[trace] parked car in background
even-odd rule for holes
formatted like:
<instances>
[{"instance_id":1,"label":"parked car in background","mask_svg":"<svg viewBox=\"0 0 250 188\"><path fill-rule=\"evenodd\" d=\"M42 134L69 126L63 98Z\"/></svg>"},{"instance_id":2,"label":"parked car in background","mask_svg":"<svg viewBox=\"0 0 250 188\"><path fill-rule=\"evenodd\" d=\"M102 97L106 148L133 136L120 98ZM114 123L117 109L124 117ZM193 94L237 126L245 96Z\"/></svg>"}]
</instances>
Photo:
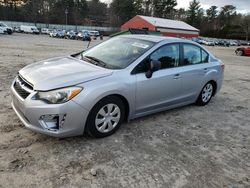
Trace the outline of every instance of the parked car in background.
<instances>
[{"instance_id":1,"label":"parked car in background","mask_svg":"<svg viewBox=\"0 0 250 188\"><path fill-rule=\"evenodd\" d=\"M230 46L230 42L227 40L220 40L218 44L219 46L223 46L228 47Z\"/></svg>"},{"instance_id":2,"label":"parked car in background","mask_svg":"<svg viewBox=\"0 0 250 188\"><path fill-rule=\"evenodd\" d=\"M206 40L204 43L205 45L210 46L215 46L215 42L212 40Z\"/></svg>"},{"instance_id":3,"label":"parked car in background","mask_svg":"<svg viewBox=\"0 0 250 188\"><path fill-rule=\"evenodd\" d=\"M41 34L47 34L47 28L41 28Z\"/></svg>"},{"instance_id":4,"label":"parked car in background","mask_svg":"<svg viewBox=\"0 0 250 188\"><path fill-rule=\"evenodd\" d=\"M0 34L4 34L5 33L3 28L0 27Z\"/></svg>"},{"instance_id":5,"label":"parked car in background","mask_svg":"<svg viewBox=\"0 0 250 188\"><path fill-rule=\"evenodd\" d=\"M13 32L13 28L10 27L4 23L0 22L0 24L1 32L9 34L12 34Z\"/></svg>"},{"instance_id":6,"label":"parked car in background","mask_svg":"<svg viewBox=\"0 0 250 188\"><path fill-rule=\"evenodd\" d=\"M96 37L100 36L100 35L99 31L89 31L89 35L92 36Z\"/></svg>"},{"instance_id":7,"label":"parked car in background","mask_svg":"<svg viewBox=\"0 0 250 188\"><path fill-rule=\"evenodd\" d=\"M65 37L67 39L76 39L77 33L75 31L71 30L72 31L67 31Z\"/></svg>"},{"instance_id":8,"label":"parked car in background","mask_svg":"<svg viewBox=\"0 0 250 188\"><path fill-rule=\"evenodd\" d=\"M82 39L84 35L88 35L88 31L84 30L80 30L82 31L78 31L76 37L77 40L81 40Z\"/></svg>"},{"instance_id":9,"label":"parked car in background","mask_svg":"<svg viewBox=\"0 0 250 188\"><path fill-rule=\"evenodd\" d=\"M91 41L91 38L89 34L84 34L82 38L83 41Z\"/></svg>"},{"instance_id":10,"label":"parked car in background","mask_svg":"<svg viewBox=\"0 0 250 188\"><path fill-rule=\"evenodd\" d=\"M233 40L230 40L229 42L230 46L238 46L239 45L237 41Z\"/></svg>"},{"instance_id":11,"label":"parked car in background","mask_svg":"<svg viewBox=\"0 0 250 188\"><path fill-rule=\"evenodd\" d=\"M168 38L160 36L138 35L126 35L112 38L98 45L87 50L67 57L55 58L28 65L19 71L11 86L12 96L12 107L25 126L34 131L53 136L62 137L81 135L85 132L95 137L104 137L113 134L120 126L123 121L190 104L207 105L215 94L220 90L223 80L224 64L204 48L195 42L176 38Z\"/></svg>"},{"instance_id":12,"label":"parked car in background","mask_svg":"<svg viewBox=\"0 0 250 188\"><path fill-rule=\"evenodd\" d=\"M46 28L41 28L41 33L44 34L51 34L49 33L53 30Z\"/></svg>"},{"instance_id":13,"label":"parked car in background","mask_svg":"<svg viewBox=\"0 0 250 188\"><path fill-rule=\"evenodd\" d=\"M84 30L80 31L77 33L76 39L79 40L87 41L91 41L91 38L88 31Z\"/></svg>"},{"instance_id":14,"label":"parked car in background","mask_svg":"<svg viewBox=\"0 0 250 188\"><path fill-rule=\"evenodd\" d=\"M66 31L64 30L57 30L57 34L56 37L59 38L65 38L66 34Z\"/></svg>"},{"instance_id":15,"label":"parked car in background","mask_svg":"<svg viewBox=\"0 0 250 188\"><path fill-rule=\"evenodd\" d=\"M240 40L239 43L240 46L245 46L249 45L249 42L248 41Z\"/></svg>"},{"instance_id":16,"label":"parked car in background","mask_svg":"<svg viewBox=\"0 0 250 188\"><path fill-rule=\"evenodd\" d=\"M38 34L40 33L36 26L31 26L21 25L20 28L21 31L25 33Z\"/></svg>"},{"instance_id":17,"label":"parked car in background","mask_svg":"<svg viewBox=\"0 0 250 188\"><path fill-rule=\"evenodd\" d=\"M99 31L89 31L89 35L92 39L96 40L99 35L100 37L100 35Z\"/></svg>"},{"instance_id":18,"label":"parked car in background","mask_svg":"<svg viewBox=\"0 0 250 188\"><path fill-rule=\"evenodd\" d=\"M237 48L235 52L237 54L235 55L241 56L245 56L243 55L248 56L250 55L250 47L239 47L241 48Z\"/></svg>"},{"instance_id":19,"label":"parked car in background","mask_svg":"<svg viewBox=\"0 0 250 188\"><path fill-rule=\"evenodd\" d=\"M202 41L202 39L198 38L192 38L191 40L199 44L203 44Z\"/></svg>"},{"instance_id":20,"label":"parked car in background","mask_svg":"<svg viewBox=\"0 0 250 188\"><path fill-rule=\"evenodd\" d=\"M57 35L57 31L56 30L52 30L51 32L50 30L49 36L52 37L56 37Z\"/></svg>"},{"instance_id":21,"label":"parked car in background","mask_svg":"<svg viewBox=\"0 0 250 188\"><path fill-rule=\"evenodd\" d=\"M22 32L20 28L21 27L14 27L14 32L19 33L21 33Z\"/></svg>"}]
</instances>

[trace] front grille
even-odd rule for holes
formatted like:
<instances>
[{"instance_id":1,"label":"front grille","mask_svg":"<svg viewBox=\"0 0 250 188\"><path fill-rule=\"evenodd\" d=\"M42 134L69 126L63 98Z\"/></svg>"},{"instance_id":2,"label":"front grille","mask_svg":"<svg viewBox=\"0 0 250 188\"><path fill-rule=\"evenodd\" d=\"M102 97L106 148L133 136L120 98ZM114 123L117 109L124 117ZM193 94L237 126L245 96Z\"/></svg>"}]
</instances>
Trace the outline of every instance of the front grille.
<instances>
[{"instance_id":1,"label":"front grille","mask_svg":"<svg viewBox=\"0 0 250 188\"><path fill-rule=\"evenodd\" d=\"M33 89L33 87L23 79L19 76L18 76L15 81L14 86L15 91L18 93L21 98L26 99L29 95Z\"/></svg>"}]
</instances>

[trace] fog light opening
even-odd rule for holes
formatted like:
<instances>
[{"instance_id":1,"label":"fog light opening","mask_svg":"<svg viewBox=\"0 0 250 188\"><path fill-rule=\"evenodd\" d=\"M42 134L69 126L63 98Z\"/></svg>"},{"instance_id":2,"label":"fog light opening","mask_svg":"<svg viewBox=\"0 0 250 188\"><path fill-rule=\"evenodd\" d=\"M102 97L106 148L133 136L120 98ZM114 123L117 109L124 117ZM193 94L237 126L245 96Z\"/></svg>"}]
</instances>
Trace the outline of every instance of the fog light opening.
<instances>
[{"instance_id":1,"label":"fog light opening","mask_svg":"<svg viewBox=\"0 0 250 188\"><path fill-rule=\"evenodd\" d=\"M44 115L40 117L40 122L42 126L46 129L50 130L55 131L59 130L59 115Z\"/></svg>"}]
</instances>

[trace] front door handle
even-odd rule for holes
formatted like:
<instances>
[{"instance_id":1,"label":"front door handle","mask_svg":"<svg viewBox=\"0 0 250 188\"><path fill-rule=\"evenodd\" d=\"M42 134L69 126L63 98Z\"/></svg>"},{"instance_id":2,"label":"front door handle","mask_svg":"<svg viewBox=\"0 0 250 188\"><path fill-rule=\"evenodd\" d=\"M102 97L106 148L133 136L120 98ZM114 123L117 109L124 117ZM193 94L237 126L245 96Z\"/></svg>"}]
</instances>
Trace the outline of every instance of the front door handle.
<instances>
[{"instance_id":1,"label":"front door handle","mask_svg":"<svg viewBox=\"0 0 250 188\"><path fill-rule=\"evenodd\" d=\"M204 68L204 69L205 74L208 70L208 68Z\"/></svg>"},{"instance_id":2,"label":"front door handle","mask_svg":"<svg viewBox=\"0 0 250 188\"><path fill-rule=\"evenodd\" d=\"M181 75L179 74L175 74L174 77L174 79L180 79L181 77Z\"/></svg>"}]
</instances>

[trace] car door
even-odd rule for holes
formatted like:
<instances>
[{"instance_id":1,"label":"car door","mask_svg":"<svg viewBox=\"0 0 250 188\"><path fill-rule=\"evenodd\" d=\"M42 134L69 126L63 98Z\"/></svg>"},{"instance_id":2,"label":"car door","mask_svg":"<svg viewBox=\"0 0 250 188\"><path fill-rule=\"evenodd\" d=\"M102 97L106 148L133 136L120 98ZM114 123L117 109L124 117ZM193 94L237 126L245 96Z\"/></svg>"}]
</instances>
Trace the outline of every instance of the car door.
<instances>
[{"instance_id":1,"label":"car door","mask_svg":"<svg viewBox=\"0 0 250 188\"><path fill-rule=\"evenodd\" d=\"M180 60L180 44L177 43L165 45L159 48L151 54L151 55L138 65L138 71L136 74L136 102L135 107L137 115L142 115L148 112L156 111L169 105L172 105L178 102L180 94L181 86L181 78L179 66ZM161 61L161 67L159 71L153 72L152 78L146 78L145 73L146 69L148 63L153 60Z\"/></svg>"},{"instance_id":2,"label":"car door","mask_svg":"<svg viewBox=\"0 0 250 188\"><path fill-rule=\"evenodd\" d=\"M246 48L245 49L245 53L246 55L250 55L250 47Z\"/></svg>"},{"instance_id":3,"label":"car door","mask_svg":"<svg viewBox=\"0 0 250 188\"><path fill-rule=\"evenodd\" d=\"M204 84L205 79L204 79L206 75L210 68L209 67L209 62L208 64L209 57L208 53L204 50L198 46L193 44L187 43L185 43L181 45L181 50L183 58L181 64L183 68L183 69L181 73L183 82L182 83L182 96L183 100L188 101L195 101L197 96L200 92Z\"/></svg>"}]
</instances>

